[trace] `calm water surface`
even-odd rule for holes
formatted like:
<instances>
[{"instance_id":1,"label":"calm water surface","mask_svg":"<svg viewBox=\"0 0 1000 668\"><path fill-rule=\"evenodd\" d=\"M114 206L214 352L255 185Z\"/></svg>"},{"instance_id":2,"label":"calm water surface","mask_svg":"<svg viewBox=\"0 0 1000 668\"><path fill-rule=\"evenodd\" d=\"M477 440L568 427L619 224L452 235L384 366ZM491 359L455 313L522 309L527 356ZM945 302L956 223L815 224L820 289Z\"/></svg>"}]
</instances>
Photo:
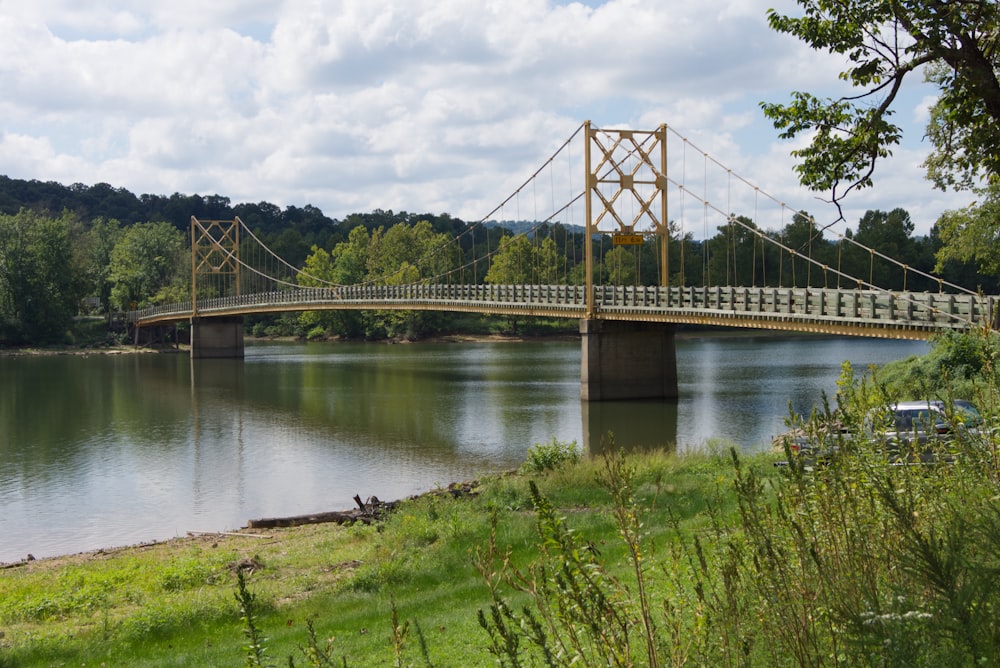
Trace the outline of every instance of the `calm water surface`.
<instances>
[{"instance_id":1,"label":"calm water surface","mask_svg":"<svg viewBox=\"0 0 1000 668\"><path fill-rule=\"evenodd\" d=\"M678 338L679 402L582 403L579 398L580 347L577 342L388 345L370 344L249 344L245 361L190 360L185 354L101 356L0 357L0 562L52 555L244 526L249 519L351 508L353 495L395 499L485 472L517 467L532 444L558 438L596 449L602 434L613 431L618 443L698 449L714 438L729 440L748 450L764 448L781 429L790 403L797 412L808 412L824 391L832 395L841 363L847 359L860 367L926 352L926 343L830 338L716 337Z\"/></svg>"}]
</instances>

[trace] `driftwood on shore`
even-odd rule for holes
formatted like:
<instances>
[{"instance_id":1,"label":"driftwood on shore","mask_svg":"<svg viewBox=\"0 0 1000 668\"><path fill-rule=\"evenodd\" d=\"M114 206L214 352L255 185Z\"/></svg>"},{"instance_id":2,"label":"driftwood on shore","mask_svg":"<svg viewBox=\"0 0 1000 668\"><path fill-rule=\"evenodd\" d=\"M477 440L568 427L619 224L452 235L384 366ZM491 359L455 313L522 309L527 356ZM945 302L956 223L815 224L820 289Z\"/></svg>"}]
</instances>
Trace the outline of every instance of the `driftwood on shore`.
<instances>
[{"instance_id":1,"label":"driftwood on shore","mask_svg":"<svg viewBox=\"0 0 1000 668\"><path fill-rule=\"evenodd\" d=\"M352 510L323 512L287 517L251 519L246 528L253 529L291 527L309 524L325 523L352 524L358 522L370 524L381 520L399 505L399 501L383 502L373 495L363 502L358 494L353 497L358 507ZM478 482L454 483L445 489L434 490L423 495L445 495L458 498L459 497L474 495Z\"/></svg>"},{"instance_id":2,"label":"driftwood on shore","mask_svg":"<svg viewBox=\"0 0 1000 668\"><path fill-rule=\"evenodd\" d=\"M376 496L369 497L368 502L363 502L359 496L355 494L354 499L359 508L345 511L334 511L287 517L254 519L248 522L248 528L252 529L284 527L290 527L308 524L325 523L350 524L358 522L369 524L380 519L397 506L398 502L382 502Z\"/></svg>"}]
</instances>

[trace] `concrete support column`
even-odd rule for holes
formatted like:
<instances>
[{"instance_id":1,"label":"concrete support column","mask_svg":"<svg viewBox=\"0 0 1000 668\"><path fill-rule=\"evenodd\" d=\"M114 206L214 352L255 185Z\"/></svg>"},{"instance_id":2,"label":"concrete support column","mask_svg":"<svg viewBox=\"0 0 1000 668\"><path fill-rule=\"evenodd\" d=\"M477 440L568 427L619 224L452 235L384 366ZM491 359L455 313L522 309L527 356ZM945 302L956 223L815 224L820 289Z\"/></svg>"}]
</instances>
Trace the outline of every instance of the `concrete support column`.
<instances>
[{"instance_id":1,"label":"concrete support column","mask_svg":"<svg viewBox=\"0 0 1000 668\"><path fill-rule=\"evenodd\" d=\"M581 399L585 401L599 401L645 399L676 399L678 395L674 328L672 324L585 319L580 321L580 331L582 335L581 378Z\"/></svg>"},{"instance_id":2,"label":"concrete support column","mask_svg":"<svg viewBox=\"0 0 1000 668\"><path fill-rule=\"evenodd\" d=\"M223 358L242 359L244 355L244 325L242 317L218 317L216 318L193 318L191 322L191 357L196 359L215 358Z\"/></svg>"}]
</instances>

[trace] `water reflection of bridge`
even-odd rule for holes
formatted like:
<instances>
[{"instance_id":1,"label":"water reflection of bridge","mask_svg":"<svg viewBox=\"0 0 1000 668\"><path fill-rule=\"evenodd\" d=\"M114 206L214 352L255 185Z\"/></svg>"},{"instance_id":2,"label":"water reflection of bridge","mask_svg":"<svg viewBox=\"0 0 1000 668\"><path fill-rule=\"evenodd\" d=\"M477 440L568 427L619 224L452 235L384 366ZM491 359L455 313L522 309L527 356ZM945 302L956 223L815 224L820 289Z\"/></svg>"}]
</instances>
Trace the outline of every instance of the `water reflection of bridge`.
<instances>
[{"instance_id":1,"label":"water reflection of bridge","mask_svg":"<svg viewBox=\"0 0 1000 668\"><path fill-rule=\"evenodd\" d=\"M542 225L582 204L586 234L584 271L572 281L568 270L561 277L539 269L532 274L550 279L536 284L484 284L480 263L488 267L503 248L488 249L485 257L476 257L476 243L468 244L474 257L466 257L461 238L453 240L463 263L442 266L441 257L451 252L443 246L377 280L351 285L338 284L289 265L265 246L241 221L191 221L192 297L187 303L149 307L128 315L136 329L189 320L193 357L243 357L243 316L288 311L358 310L446 311L513 316L538 316L579 319L582 337L581 396L586 400L677 397L674 325L686 324L890 338L927 339L940 332L996 327L999 297L983 296L923 273L939 290L935 293L886 289L853 276L810 256L808 249L789 247L749 219L731 213L733 172L725 169L727 209L713 205L706 171L701 192L669 175L688 170L669 170L667 126L654 131L600 130L585 124L578 131L585 136L583 188L571 191L566 205L554 208ZM668 223L668 193L676 189L682 219L686 200L695 200L706 229L710 214L751 242L751 257L726 256L726 272L736 276L736 266L754 265L768 254L809 266L804 285L782 286L782 269L770 285L752 266L753 285L671 285L670 248L678 231ZM657 284L619 285L594 279L610 273L598 271L595 249L597 242L646 249L656 258ZM739 178L752 192L754 211L762 191ZM811 222L809 243L823 233ZM864 248L872 255L896 262L873 249ZM905 277L915 270L897 262ZM572 136L546 165L571 144ZM503 203L526 191L524 185ZM540 170L525 185L536 183ZM781 217L788 207L780 202Z\"/></svg>"}]
</instances>

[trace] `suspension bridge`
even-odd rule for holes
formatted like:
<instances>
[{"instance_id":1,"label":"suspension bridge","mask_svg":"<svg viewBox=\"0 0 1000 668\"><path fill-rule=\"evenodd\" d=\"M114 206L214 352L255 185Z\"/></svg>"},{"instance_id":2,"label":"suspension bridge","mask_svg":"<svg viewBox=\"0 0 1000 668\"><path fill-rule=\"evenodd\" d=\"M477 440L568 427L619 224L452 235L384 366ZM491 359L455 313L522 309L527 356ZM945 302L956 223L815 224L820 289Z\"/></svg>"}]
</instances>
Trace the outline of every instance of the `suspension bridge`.
<instances>
[{"instance_id":1,"label":"suspension bridge","mask_svg":"<svg viewBox=\"0 0 1000 668\"><path fill-rule=\"evenodd\" d=\"M495 209L452 239L446 239L377 277L345 285L288 263L264 245L242 220L191 220L191 301L153 306L127 314L134 330L190 321L192 357L243 357L243 316L264 313L335 310L436 311L578 319L582 336L581 397L586 400L677 397L674 326L684 324L888 338L927 339L941 332L997 327L1000 297L982 295L911 267L842 233L822 257L813 251L825 234L814 221L736 174L666 125L650 131L599 129L586 122L558 148L546 162ZM554 224L583 229L582 257L552 263L539 251L519 261L546 265L523 268L519 275L533 280L502 283L489 271L509 247L478 243L489 221L511 218L535 221L535 251L543 230ZM699 227L707 240L710 228L725 230L732 243L713 256L685 257L685 243ZM806 220L807 238L794 244L771 229L797 217ZM847 273L841 259L847 251L870 259L866 276ZM895 271L903 289L891 289L874 283L876 262ZM712 284L709 266L725 266L726 284ZM934 290L906 290L907 283L934 286ZM690 271L690 264L701 265L705 271Z\"/></svg>"}]
</instances>

